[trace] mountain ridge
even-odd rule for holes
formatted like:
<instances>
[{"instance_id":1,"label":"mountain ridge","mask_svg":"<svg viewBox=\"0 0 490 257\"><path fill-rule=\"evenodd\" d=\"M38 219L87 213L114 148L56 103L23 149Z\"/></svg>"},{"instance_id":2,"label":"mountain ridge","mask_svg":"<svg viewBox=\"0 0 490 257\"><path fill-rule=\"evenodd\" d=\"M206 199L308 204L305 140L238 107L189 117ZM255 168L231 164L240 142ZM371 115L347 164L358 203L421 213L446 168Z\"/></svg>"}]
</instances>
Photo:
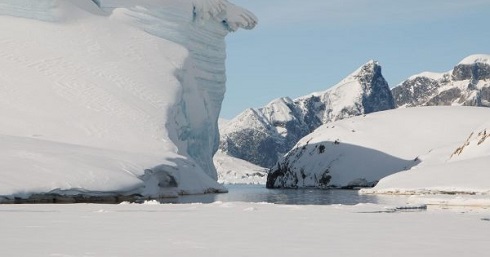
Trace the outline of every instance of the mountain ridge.
<instances>
[{"instance_id":1,"label":"mountain ridge","mask_svg":"<svg viewBox=\"0 0 490 257\"><path fill-rule=\"evenodd\" d=\"M408 107L438 105L456 105L479 106L490 107L490 55L479 54L468 56L458 63L452 70L442 73L438 73L424 72L410 77L392 89L392 91L397 107Z\"/></svg>"},{"instance_id":2,"label":"mountain ridge","mask_svg":"<svg viewBox=\"0 0 490 257\"><path fill-rule=\"evenodd\" d=\"M381 67L376 61L370 60L330 89L324 91L312 93L293 100L287 97L279 98L272 101L264 107L256 109L251 108L246 110L230 121L221 132L220 149L221 151L237 158L243 159L264 167L270 167L275 164L281 155L286 153L297 141L323 124L333 121L377 111L391 109L395 107L388 84L382 75Z\"/></svg>"},{"instance_id":3,"label":"mountain ridge","mask_svg":"<svg viewBox=\"0 0 490 257\"><path fill-rule=\"evenodd\" d=\"M372 186L376 184L377 180L393 173L417 167L425 167L434 164L441 165L439 153L444 152L444 158L449 158L451 151L440 146L433 146L426 154L422 152L403 156L399 154L391 155L400 151L396 149L400 144L383 149L384 145L374 142L367 143L372 150L366 150L362 142L370 140L357 137L357 133L364 133L364 137L379 136L378 141L383 141L377 131L360 131L361 124L368 121L358 117L324 125L302 139L270 170L266 187L274 188L279 187L293 188L302 187L345 187ZM446 143L453 140L453 147L468 133L476 128L467 125L451 123L451 119L455 119L459 122L478 124L482 118L474 113L486 114L489 110L481 109L430 109L419 109L425 107L445 106L449 105L485 107L490 107L490 96L489 92L490 82L490 72L489 55L474 55L467 57L455 66L453 70L445 73L424 72L410 77L392 90L394 98L397 103L397 109L389 111L408 115L405 122L394 114L375 114L399 120L398 123L413 126L410 132L396 124L392 124L393 128L389 133L398 135L391 140L402 142L408 148L412 148L418 139L404 142L397 137L408 137L408 133L420 133L420 140L430 141L437 133L442 134L439 122L445 122L449 131L455 131L457 126L466 126L466 132L459 134L458 138L451 138L451 134L446 134ZM347 163L346 159L354 160L357 156L371 156L363 161L365 165L357 166ZM382 131L384 125L392 123L389 119L375 124ZM341 126L343 131L336 139L333 128ZM424 120L426 115L432 115L435 122L430 120ZM381 166L371 160L377 160L385 163ZM476 157L484 155L484 151L480 150ZM461 111L466 111L466 117L460 115ZM347 181L344 172L351 175ZM319 156L326 151L330 154L323 156ZM417 125L410 124L413 120L417 121ZM382 134L382 137L392 137L387 134ZM360 171L364 169L369 170L364 174ZM427 128L426 123L434 123ZM381 150L385 155L375 152ZM418 110L412 110L406 107L412 107ZM486 136L486 131L479 133ZM431 152L438 147L442 149ZM406 131L398 134L398 130ZM437 144L445 145L444 141ZM354 145L348 145L356 140ZM392 145L389 141L385 145ZM360 123L357 128L355 123ZM429 134L431 138L425 138ZM350 129L352 134L347 133Z\"/></svg>"}]
</instances>

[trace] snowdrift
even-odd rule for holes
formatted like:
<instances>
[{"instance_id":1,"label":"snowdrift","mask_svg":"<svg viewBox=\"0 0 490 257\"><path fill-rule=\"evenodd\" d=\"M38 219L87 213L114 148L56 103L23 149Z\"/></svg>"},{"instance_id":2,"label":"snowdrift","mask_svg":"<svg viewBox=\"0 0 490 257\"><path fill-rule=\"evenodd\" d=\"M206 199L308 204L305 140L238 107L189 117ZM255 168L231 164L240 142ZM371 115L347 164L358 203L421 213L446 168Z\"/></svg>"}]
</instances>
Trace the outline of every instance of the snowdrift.
<instances>
[{"instance_id":1,"label":"snowdrift","mask_svg":"<svg viewBox=\"0 0 490 257\"><path fill-rule=\"evenodd\" d=\"M225 35L242 27L250 30L256 23L256 18L251 13L224 0L137 1L129 0L114 1L110 0L0 0L0 117L0 177L0 195L7 198L18 197L24 198L34 194L44 193L98 195L125 195L132 194L153 197L226 190L216 182L217 175L211 158L218 147L218 135L217 122L225 89Z\"/></svg>"}]
</instances>

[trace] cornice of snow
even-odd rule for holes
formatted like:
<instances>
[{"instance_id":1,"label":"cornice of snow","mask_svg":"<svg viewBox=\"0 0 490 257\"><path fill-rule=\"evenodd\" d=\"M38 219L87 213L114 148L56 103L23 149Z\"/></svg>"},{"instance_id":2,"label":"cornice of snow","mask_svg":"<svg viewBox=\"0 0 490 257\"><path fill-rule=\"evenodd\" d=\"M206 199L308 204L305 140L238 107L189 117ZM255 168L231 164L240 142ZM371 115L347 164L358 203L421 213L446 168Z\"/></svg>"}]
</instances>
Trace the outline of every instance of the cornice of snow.
<instances>
[{"instance_id":1,"label":"cornice of snow","mask_svg":"<svg viewBox=\"0 0 490 257\"><path fill-rule=\"evenodd\" d=\"M476 55L471 55L465 58L460 62L459 61L458 65L470 65L476 63L481 63L490 64L490 55L486 54L474 54Z\"/></svg>"},{"instance_id":2,"label":"cornice of snow","mask_svg":"<svg viewBox=\"0 0 490 257\"><path fill-rule=\"evenodd\" d=\"M430 72L421 72L421 73L410 76L407 80L413 80L422 77L428 78L434 80L438 80L444 77L444 75L450 74L453 71L451 70L452 71L442 72L444 73Z\"/></svg>"}]
</instances>

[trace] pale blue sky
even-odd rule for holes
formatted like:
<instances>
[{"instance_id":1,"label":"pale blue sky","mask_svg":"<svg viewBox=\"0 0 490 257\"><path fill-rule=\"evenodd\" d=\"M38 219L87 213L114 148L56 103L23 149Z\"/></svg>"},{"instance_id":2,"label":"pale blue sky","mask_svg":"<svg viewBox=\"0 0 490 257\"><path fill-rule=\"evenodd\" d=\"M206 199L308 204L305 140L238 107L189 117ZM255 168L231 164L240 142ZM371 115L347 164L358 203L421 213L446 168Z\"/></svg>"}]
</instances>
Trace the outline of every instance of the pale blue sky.
<instances>
[{"instance_id":1,"label":"pale blue sky","mask_svg":"<svg viewBox=\"0 0 490 257\"><path fill-rule=\"evenodd\" d=\"M235 4L245 7L255 13L259 19L259 26L251 31L239 31L228 36L227 40L228 48L227 71L228 78L227 91L223 105L221 117L230 119L249 107L261 107L276 98L284 96L295 98L313 92L326 90L363 64L372 59L379 61L383 68L383 74L392 87L412 75L425 71L443 72L449 70L466 56L477 53L490 54L490 0L234 0L229 0Z\"/></svg>"}]
</instances>

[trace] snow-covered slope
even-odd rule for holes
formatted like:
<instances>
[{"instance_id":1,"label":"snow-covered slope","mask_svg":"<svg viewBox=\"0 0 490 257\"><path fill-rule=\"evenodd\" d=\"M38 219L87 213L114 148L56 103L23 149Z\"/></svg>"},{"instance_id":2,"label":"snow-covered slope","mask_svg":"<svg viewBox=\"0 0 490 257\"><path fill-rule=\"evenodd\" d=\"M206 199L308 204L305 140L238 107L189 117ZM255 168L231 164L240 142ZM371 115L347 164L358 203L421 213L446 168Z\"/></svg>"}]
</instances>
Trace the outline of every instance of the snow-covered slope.
<instances>
[{"instance_id":1,"label":"snow-covered slope","mask_svg":"<svg viewBox=\"0 0 490 257\"><path fill-rule=\"evenodd\" d=\"M487 119L490 115L490 109L474 107L421 107L417 108L405 108L375 113L343 120L324 125L302 139L269 173L267 187L338 187L369 186L374 184L381 178L400 171L431 166L442 171L437 175L447 174L448 178L452 174L443 172L451 167L460 175L451 179L453 181L463 176L477 184L468 183L468 189L473 185L490 190L489 180L480 180L480 174L485 173L483 163L490 164L490 152L486 145L484 138ZM437 184L438 175L424 178L427 184ZM467 146L460 155L456 150L461 146ZM464 142L473 131L474 133L468 143ZM402 173L409 177L413 170ZM462 162L474 164L466 166ZM400 175L400 183L404 180ZM480 146L476 146L481 141Z\"/></svg>"},{"instance_id":2,"label":"snow-covered slope","mask_svg":"<svg viewBox=\"0 0 490 257\"><path fill-rule=\"evenodd\" d=\"M62 194L138 194L156 197L169 194L220 191L226 190L216 182L217 175L211 158L218 147L217 121L225 89L225 35L241 27L249 29L255 27L256 19L251 13L224 0L139 0L0 0L0 126L0 172L1 180L0 196L28 196L34 193L56 192Z\"/></svg>"},{"instance_id":3,"label":"snow-covered slope","mask_svg":"<svg viewBox=\"0 0 490 257\"><path fill-rule=\"evenodd\" d=\"M490 194L490 173L488 169L490 162L490 123L486 122L486 124L470 133L466 141L455 147L448 147L441 151L435 151L422 157L428 161L424 161L419 165L408 171L398 173L380 180L374 189L365 189L361 192L369 194L400 194L443 193ZM445 160L442 166L439 160ZM448 150L453 150L448 157Z\"/></svg>"},{"instance_id":4,"label":"snow-covered slope","mask_svg":"<svg viewBox=\"0 0 490 257\"><path fill-rule=\"evenodd\" d=\"M218 151L215 155L213 159L217 170L218 176L218 182L226 184L260 184L265 185L268 171L268 169L255 165L251 163L228 155Z\"/></svg>"},{"instance_id":5,"label":"snow-covered slope","mask_svg":"<svg viewBox=\"0 0 490 257\"><path fill-rule=\"evenodd\" d=\"M280 157L294 146L297 141L321 125L332 121L373 112L394 108L394 102L388 85L382 75L380 66L374 61L370 61L351 74L329 90L312 94L293 100L287 97L274 100L265 107L258 109L248 109L229 122L221 131L220 149L225 153L235 157L243 159L264 167L272 167Z\"/></svg>"},{"instance_id":6,"label":"snow-covered slope","mask_svg":"<svg viewBox=\"0 0 490 257\"><path fill-rule=\"evenodd\" d=\"M472 55L467 57L454 67L454 69L445 73L433 73L425 72L411 77L396 87L392 89L392 92L398 107L408 107L428 105L458 105L481 106L490 107L490 55L478 54L480 55Z\"/></svg>"}]
</instances>

